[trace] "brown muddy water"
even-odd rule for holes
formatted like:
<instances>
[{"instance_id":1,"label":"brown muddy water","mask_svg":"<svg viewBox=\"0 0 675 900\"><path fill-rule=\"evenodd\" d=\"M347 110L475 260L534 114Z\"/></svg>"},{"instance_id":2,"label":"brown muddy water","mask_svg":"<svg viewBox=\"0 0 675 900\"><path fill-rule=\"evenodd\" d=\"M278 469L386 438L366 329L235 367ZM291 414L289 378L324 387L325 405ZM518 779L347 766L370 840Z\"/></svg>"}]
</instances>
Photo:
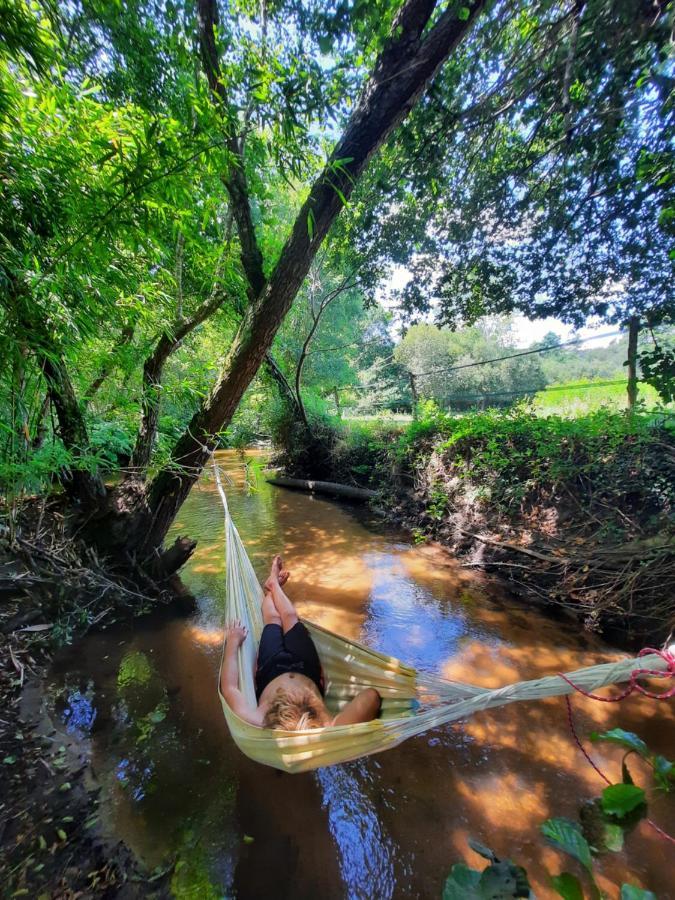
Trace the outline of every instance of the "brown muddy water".
<instances>
[{"instance_id":1,"label":"brown muddy water","mask_svg":"<svg viewBox=\"0 0 675 900\"><path fill-rule=\"evenodd\" d=\"M198 538L198 548L183 577L198 600L198 610L186 619L165 613L87 637L56 660L49 690L58 729L70 740L76 740L100 789L102 826L111 838L124 841L149 868L174 865L170 888L176 898L368 898L438 898L452 864L463 859L480 869L482 861L466 845L471 836L526 867L538 897L554 897L547 875L580 870L576 863L546 846L537 829L548 816L576 817L580 800L600 794L603 784L572 743L563 699L516 704L440 728L375 757L294 777L254 764L239 753L229 737L216 692L224 598L222 509L213 483L205 478L189 496L174 530ZM287 590L303 616L431 672L489 686L607 661L620 655L596 640L515 604L474 570L464 569L439 547L417 547L359 509L270 486L255 471L259 455L219 454L228 477L231 509L257 572L263 575L274 552L282 551L292 575ZM624 852L597 860L598 883L610 898L618 897L623 880L652 889L661 900L675 897L675 852L643 823L629 837ZM617 726L639 733L655 752L675 755L675 704L630 698L620 708L575 697L573 703L580 734ZM665 828L675 833L675 800L650 793L650 815ZM594 759L619 781L621 751L593 748ZM648 774L631 762L637 781L649 786Z\"/></svg>"}]
</instances>

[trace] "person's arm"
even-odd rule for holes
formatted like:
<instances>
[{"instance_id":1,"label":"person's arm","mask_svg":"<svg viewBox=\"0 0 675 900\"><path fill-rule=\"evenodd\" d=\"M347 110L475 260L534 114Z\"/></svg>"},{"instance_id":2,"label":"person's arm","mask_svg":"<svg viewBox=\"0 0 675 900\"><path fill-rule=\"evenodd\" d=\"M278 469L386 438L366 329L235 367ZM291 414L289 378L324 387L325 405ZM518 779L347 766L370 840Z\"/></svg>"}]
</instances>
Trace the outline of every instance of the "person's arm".
<instances>
[{"instance_id":1,"label":"person's arm","mask_svg":"<svg viewBox=\"0 0 675 900\"><path fill-rule=\"evenodd\" d=\"M373 688L367 688L354 697L334 719L332 724L337 726L367 722L377 718L380 712L382 700L380 694Z\"/></svg>"},{"instance_id":2,"label":"person's arm","mask_svg":"<svg viewBox=\"0 0 675 900\"><path fill-rule=\"evenodd\" d=\"M251 724L258 726L262 726L262 715L258 707L252 707L247 701L239 688L238 669L238 650L248 634L245 627L236 622L226 627L226 644L221 672L220 689L225 700L234 713Z\"/></svg>"}]
</instances>

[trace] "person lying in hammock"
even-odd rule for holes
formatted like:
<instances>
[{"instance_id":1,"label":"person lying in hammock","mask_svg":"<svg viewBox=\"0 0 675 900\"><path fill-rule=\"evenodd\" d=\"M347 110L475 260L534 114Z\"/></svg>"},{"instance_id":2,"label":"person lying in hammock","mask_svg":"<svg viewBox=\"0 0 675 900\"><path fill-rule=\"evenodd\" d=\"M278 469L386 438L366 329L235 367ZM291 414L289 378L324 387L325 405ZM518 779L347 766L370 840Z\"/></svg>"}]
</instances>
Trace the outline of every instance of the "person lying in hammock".
<instances>
[{"instance_id":1,"label":"person lying in hammock","mask_svg":"<svg viewBox=\"0 0 675 900\"><path fill-rule=\"evenodd\" d=\"M236 621L226 627L226 644L221 677L221 693L230 707L239 717L256 726L286 730L298 730L352 724L369 721L379 716L382 698L374 688L363 689L337 716L332 716L323 702L324 686L321 665L316 648L305 625L299 621L295 608L282 589L290 574L283 567L282 558L277 555L273 560L269 578L265 582L262 609L264 626L259 646L255 678L257 707L248 703L238 686L238 649L247 637L247 629Z\"/></svg>"}]
</instances>

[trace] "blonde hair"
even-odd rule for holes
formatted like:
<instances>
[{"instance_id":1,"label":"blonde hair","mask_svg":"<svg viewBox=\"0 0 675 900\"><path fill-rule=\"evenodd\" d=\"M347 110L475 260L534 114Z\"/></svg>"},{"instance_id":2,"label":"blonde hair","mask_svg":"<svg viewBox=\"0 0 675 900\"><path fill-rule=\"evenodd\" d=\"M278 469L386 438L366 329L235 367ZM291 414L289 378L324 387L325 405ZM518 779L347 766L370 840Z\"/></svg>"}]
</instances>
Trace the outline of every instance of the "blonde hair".
<instances>
[{"instance_id":1,"label":"blonde hair","mask_svg":"<svg viewBox=\"0 0 675 900\"><path fill-rule=\"evenodd\" d=\"M280 689L274 697L264 715L263 723L265 727L289 731L303 730L323 727L326 723L326 714L318 698L310 691L303 692L301 695L288 693Z\"/></svg>"}]
</instances>

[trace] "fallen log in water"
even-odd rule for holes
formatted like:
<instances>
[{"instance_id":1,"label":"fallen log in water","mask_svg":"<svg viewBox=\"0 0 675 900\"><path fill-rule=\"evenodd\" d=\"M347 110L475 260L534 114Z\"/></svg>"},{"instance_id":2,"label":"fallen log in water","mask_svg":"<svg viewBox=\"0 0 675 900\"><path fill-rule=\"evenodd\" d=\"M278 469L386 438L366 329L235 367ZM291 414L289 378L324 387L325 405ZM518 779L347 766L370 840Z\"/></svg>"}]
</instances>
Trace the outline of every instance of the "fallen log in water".
<instances>
[{"instance_id":1,"label":"fallen log in water","mask_svg":"<svg viewBox=\"0 0 675 900\"><path fill-rule=\"evenodd\" d=\"M274 474L266 475L266 481L271 484L288 488L307 491L357 501L365 502L375 497L377 492L371 490L332 482L301 479Z\"/></svg>"}]
</instances>

